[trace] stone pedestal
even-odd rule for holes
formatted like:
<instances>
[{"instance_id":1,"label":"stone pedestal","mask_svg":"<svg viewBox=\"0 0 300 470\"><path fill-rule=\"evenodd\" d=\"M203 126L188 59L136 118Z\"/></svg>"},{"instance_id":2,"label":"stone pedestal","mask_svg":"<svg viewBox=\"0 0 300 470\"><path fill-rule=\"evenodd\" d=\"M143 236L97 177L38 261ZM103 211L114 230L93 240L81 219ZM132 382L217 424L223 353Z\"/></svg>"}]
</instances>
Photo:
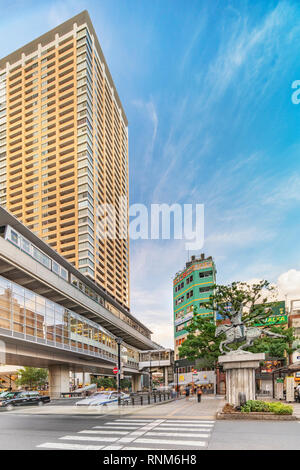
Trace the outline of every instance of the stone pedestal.
<instances>
[{"instance_id":1,"label":"stone pedestal","mask_svg":"<svg viewBox=\"0 0 300 470\"><path fill-rule=\"evenodd\" d=\"M230 353L219 357L218 360L226 373L226 401L234 406L240 406L239 397L239 393L245 394L246 400L255 400L256 393L255 386L255 370L258 368L261 361L265 360L265 353L258 353L258 354L242 352Z\"/></svg>"}]
</instances>

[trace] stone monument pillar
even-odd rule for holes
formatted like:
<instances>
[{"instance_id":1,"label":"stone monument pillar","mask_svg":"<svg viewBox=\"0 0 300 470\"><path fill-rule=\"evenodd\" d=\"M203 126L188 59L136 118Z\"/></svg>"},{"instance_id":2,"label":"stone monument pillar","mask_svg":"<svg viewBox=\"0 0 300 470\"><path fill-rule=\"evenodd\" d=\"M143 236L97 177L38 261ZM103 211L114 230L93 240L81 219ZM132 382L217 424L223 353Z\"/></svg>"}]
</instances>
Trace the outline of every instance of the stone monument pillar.
<instances>
[{"instance_id":1,"label":"stone monument pillar","mask_svg":"<svg viewBox=\"0 0 300 470\"><path fill-rule=\"evenodd\" d=\"M258 368L261 361L265 360L265 353L251 353L243 351L231 352L218 358L218 362L222 365L224 370L226 373L226 401L234 406L240 406L239 397L239 393L245 394L246 400L255 400L256 395L255 384L255 369Z\"/></svg>"}]
</instances>

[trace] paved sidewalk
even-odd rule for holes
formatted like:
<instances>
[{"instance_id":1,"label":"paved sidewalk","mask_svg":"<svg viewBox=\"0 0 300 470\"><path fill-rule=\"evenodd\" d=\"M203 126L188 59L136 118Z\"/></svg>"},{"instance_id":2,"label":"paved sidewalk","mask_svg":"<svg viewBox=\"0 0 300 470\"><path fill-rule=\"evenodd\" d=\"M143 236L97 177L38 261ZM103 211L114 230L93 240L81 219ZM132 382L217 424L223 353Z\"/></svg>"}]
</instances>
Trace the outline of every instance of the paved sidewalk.
<instances>
[{"instance_id":1,"label":"paved sidewalk","mask_svg":"<svg viewBox=\"0 0 300 470\"><path fill-rule=\"evenodd\" d=\"M272 402L276 402L280 401L282 403L286 405L289 405L293 407L293 413L296 417L300 419L300 403L296 402L287 402L283 400L280 400L268 397L259 397L256 399L260 400Z\"/></svg>"},{"instance_id":2,"label":"paved sidewalk","mask_svg":"<svg viewBox=\"0 0 300 470\"><path fill-rule=\"evenodd\" d=\"M135 416L144 417L162 418L183 419L187 418L192 420L202 419L210 419L214 420L218 411L224 406L225 400L223 396L219 397L208 397L202 396L201 403L198 403L196 397L190 397L188 400L184 399L179 399L169 403L162 404L159 406L149 407L142 409L142 408L134 412Z\"/></svg>"},{"instance_id":3,"label":"paved sidewalk","mask_svg":"<svg viewBox=\"0 0 300 470\"><path fill-rule=\"evenodd\" d=\"M300 419L300 403L285 403L291 405L293 407L294 413L293 413L296 417Z\"/></svg>"}]
</instances>

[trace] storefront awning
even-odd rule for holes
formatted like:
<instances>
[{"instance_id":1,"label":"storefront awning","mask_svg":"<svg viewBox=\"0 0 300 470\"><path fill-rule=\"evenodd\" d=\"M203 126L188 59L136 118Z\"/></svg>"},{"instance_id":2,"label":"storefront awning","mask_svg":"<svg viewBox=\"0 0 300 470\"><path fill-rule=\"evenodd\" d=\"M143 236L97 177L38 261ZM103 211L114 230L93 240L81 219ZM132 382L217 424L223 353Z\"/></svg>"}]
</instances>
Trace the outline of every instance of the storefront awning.
<instances>
[{"instance_id":1,"label":"storefront awning","mask_svg":"<svg viewBox=\"0 0 300 470\"><path fill-rule=\"evenodd\" d=\"M288 366L288 370L293 371L293 372L300 371L300 361L296 362Z\"/></svg>"}]
</instances>

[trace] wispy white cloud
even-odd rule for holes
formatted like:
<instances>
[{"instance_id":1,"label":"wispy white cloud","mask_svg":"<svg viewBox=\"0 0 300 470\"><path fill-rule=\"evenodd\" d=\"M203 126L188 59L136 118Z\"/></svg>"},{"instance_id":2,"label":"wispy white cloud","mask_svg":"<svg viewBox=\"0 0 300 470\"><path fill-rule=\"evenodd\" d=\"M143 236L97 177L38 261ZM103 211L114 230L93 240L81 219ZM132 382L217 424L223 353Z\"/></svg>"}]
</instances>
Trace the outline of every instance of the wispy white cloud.
<instances>
[{"instance_id":1,"label":"wispy white cloud","mask_svg":"<svg viewBox=\"0 0 300 470\"><path fill-rule=\"evenodd\" d=\"M197 18L195 30L194 30L190 40L189 40L179 63L179 69L180 73L184 73L190 60L192 59L192 54L195 47L199 44L199 40L201 36L205 33L205 29L207 25L207 19L208 21L207 15L204 9L201 9L201 15Z\"/></svg>"},{"instance_id":2,"label":"wispy white cloud","mask_svg":"<svg viewBox=\"0 0 300 470\"><path fill-rule=\"evenodd\" d=\"M246 72L246 76L240 78L239 86L236 90L239 95L243 93L245 97L253 90L254 80L261 79L260 73L262 69L269 60L275 56L282 47L279 37L283 39L285 43L291 40L291 36L287 37L285 33L290 32L291 19L293 19L297 8L290 3L284 1L277 4L275 8L268 13L258 26L251 27L249 18L246 16L239 16L235 23L232 24L230 29L224 29L219 45L219 49L215 58L208 67L208 71L199 73L199 80L203 81L203 88L207 93L201 95L201 99L206 106L210 105L214 102L218 101L227 90L235 81L242 68L245 67ZM255 93L262 94L272 79L274 72L270 66L269 73L269 77L270 81L262 83L260 87L255 89ZM280 69L280 61L276 62L276 70ZM243 88L242 82L246 79L248 82ZM249 80L252 86L249 87ZM210 89L210 94L206 91Z\"/></svg>"},{"instance_id":3,"label":"wispy white cloud","mask_svg":"<svg viewBox=\"0 0 300 470\"><path fill-rule=\"evenodd\" d=\"M173 347L173 307L172 288L174 276L180 267L182 267L187 259L187 254L184 249L184 241L171 241L163 244L158 241L145 240L134 243L131 252L131 307L132 311L138 318L142 319L145 323L155 334L154 340L167 347Z\"/></svg>"},{"instance_id":4,"label":"wispy white cloud","mask_svg":"<svg viewBox=\"0 0 300 470\"><path fill-rule=\"evenodd\" d=\"M133 105L144 113L144 117L149 120L152 126L152 133L150 132L147 139L148 143L144 153L141 157L143 159L143 163L147 166L150 164L153 158L153 154L157 135L158 125L158 117L156 108L153 100L146 102L139 100L134 100ZM146 138L146 135L143 136Z\"/></svg>"},{"instance_id":5,"label":"wispy white cloud","mask_svg":"<svg viewBox=\"0 0 300 470\"><path fill-rule=\"evenodd\" d=\"M85 9L86 2L82 0L57 0L49 5L47 14L46 15L49 27L49 28L53 28L66 21L73 16L79 13Z\"/></svg>"},{"instance_id":6,"label":"wispy white cloud","mask_svg":"<svg viewBox=\"0 0 300 470\"><path fill-rule=\"evenodd\" d=\"M287 205L298 203L300 202L300 177L298 173L292 175L285 178L277 188L271 190L269 195L264 199L265 204L269 204L276 205L277 210L281 209Z\"/></svg>"},{"instance_id":7,"label":"wispy white cloud","mask_svg":"<svg viewBox=\"0 0 300 470\"><path fill-rule=\"evenodd\" d=\"M212 248L216 249L218 245L225 246L223 245L230 244L236 250L237 245L246 246L255 242L270 240L275 237L273 231L262 230L258 227L248 227L241 230L235 229L230 232L224 232L211 234L206 238L205 245L209 246Z\"/></svg>"}]
</instances>

